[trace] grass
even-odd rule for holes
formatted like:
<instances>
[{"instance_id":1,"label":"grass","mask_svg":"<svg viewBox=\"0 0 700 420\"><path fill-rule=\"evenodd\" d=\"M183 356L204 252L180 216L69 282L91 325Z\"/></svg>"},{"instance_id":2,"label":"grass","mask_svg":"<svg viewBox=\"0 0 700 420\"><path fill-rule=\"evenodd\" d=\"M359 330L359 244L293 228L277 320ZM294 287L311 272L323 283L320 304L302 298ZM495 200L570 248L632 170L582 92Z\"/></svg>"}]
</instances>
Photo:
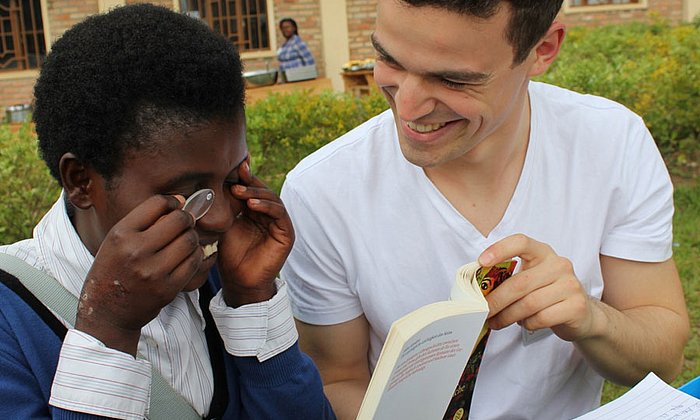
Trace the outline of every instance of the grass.
<instances>
[{"instance_id":1,"label":"grass","mask_svg":"<svg viewBox=\"0 0 700 420\"><path fill-rule=\"evenodd\" d=\"M700 303L700 230L698 221L700 220L700 182L676 186L675 199L676 212L674 218L674 256L683 285L691 322L691 336L685 351L685 365L681 375L671 384L677 387L700 375ZM602 403L607 402L618 397L630 388L606 382L603 390Z\"/></svg>"}]
</instances>

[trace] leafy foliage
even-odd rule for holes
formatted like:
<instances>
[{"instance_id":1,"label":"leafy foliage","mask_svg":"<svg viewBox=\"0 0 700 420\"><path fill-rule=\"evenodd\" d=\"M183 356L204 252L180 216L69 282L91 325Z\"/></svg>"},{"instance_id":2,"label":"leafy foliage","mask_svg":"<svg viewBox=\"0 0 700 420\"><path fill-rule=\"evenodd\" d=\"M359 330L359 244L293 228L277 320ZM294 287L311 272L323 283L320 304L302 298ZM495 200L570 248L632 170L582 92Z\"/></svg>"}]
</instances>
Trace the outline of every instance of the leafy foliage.
<instances>
[{"instance_id":1,"label":"leafy foliage","mask_svg":"<svg viewBox=\"0 0 700 420\"><path fill-rule=\"evenodd\" d=\"M36 136L29 123L25 123L20 126L10 125L0 125L0 183L2 187L0 213L0 244L12 243L18 240L31 237L32 230L34 226L57 198L60 190L57 183L50 175L43 161L38 157Z\"/></svg>"},{"instance_id":2,"label":"leafy foliage","mask_svg":"<svg viewBox=\"0 0 700 420\"><path fill-rule=\"evenodd\" d=\"M643 117L663 154L668 156L677 154L683 160L688 152L697 152L700 135L700 119L697 112L700 107L700 28L696 25L670 26L661 20L650 24L639 23L593 28L578 27L571 29L559 55L548 72L541 76L540 80L581 92L603 96L622 103Z\"/></svg>"},{"instance_id":3,"label":"leafy foliage","mask_svg":"<svg viewBox=\"0 0 700 420\"><path fill-rule=\"evenodd\" d=\"M267 98L254 104L247 109L247 138L253 161L252 166L258 175L274 190L279 192L285 176L302 158L373 116L388 108L385 98L377 93L359 98L346 94L339 94L328 91L315 95L305 91L286 94L272 94Z\"/></svg>"}]
</instances>

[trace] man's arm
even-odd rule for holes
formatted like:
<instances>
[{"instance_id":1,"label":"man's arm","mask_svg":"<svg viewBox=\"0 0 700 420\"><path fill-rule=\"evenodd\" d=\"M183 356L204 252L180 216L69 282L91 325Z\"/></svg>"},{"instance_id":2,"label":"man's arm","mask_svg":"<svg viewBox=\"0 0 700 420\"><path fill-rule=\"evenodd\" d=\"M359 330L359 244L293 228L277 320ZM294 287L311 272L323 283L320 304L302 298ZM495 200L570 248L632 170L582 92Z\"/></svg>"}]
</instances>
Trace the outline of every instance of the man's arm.
<instances>
[{"instance_id":1,"label":"man's arm","mask_svg":"<svg viewBox=\"0 0 700 420\"><path fill-rule=\"evenodd\" d=\"M679 373L683 358L683 351L689 335L689 322L681 285L673 260L656 263L639 262L601 256L601 269L605 286L602 302L588 296L574 272L571 262L559 256L547 245L522 235L514 235L497 242L482 253L479 260L482 265L488 265L517 256L522 258L522 270L487 296L490 308L490 327L499 329L517 322L530 331L549 327L560 338L574 343L591 365L604 377L624 385L634 385L651 370L668 382Z\"/></svg>"},{"instance_id":2,"label":"man's arm","mask_svg":"<svg viewBox=\"0 0 700 420\"><path fill-rule=\"evenodd\" d=\"M679 374L683 364L683 353L689 334L689 321L682 288L675 264L672 259L659 263L644 263L601 256L601 267L605 285L602 302L593 302L593 320L591 337L575 341L576 345L598 372L612 381L627 385L634 385L651 370L669 383Z\"/></svg>"},{"instance_id":3,"label":"man's arm","mask_svg":"<svg viewBox=\"0 0 700 420\"><path fill-rule=\"evenodd\" d=\"M300 337L300 345L302 350L312 358L319 369L324 386L325 394L330 401L338 419L345 419L354 420L358 414L360 406L368 385L370 377L368 360L369 338L369 325L367 319L363 315L350 321L339 324L324 326L307 324L297 320L297 327Z\"/></svg>"}]
</instances>

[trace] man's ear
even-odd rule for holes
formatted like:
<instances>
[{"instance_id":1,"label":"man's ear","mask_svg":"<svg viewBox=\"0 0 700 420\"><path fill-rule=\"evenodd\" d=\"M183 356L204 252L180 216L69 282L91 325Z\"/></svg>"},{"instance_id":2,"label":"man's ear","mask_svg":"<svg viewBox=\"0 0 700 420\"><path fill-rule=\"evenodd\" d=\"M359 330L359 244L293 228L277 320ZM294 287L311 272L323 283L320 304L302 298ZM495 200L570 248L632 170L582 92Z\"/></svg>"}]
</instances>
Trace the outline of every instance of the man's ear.
<instances>
[{"instance_id":1,"label":"man's ear","mask_svg":"<svg viewBox=\"0 0 700 420\"><path fill-rule=\"evenodd\" d=\"M93 178L98 174L93 170L83 163L73 153L66 153L61 158L59 164L59 169L62 185L69 200L75 207L82 209L89 209L93 204L91 196L91 191L95 185L95 181Z\"/></svg>"},{"instance_id":2,"label":"man's ear","mask_svg":"<svg viewBox=\"0 0 700 420\"><path fill-rule=\"evenodd\" d=\"M552 63L558 54L565 38L565 25L557 21L555 21L550 27L546 34L538 43L533 50L535 57L535 61L531 66L528 76L533 77L538 76L544 73Z\"/></svg>"}]
</instances>

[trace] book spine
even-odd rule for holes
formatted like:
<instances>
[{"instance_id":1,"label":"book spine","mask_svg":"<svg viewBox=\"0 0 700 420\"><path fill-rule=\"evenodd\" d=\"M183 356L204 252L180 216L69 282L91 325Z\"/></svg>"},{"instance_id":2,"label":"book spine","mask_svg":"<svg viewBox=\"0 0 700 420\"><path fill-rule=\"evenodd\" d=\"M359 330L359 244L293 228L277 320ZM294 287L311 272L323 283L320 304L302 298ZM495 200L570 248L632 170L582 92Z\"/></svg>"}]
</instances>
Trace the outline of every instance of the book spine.
<instances>
[{"instance_id":1,"label":"book spine","mask_svg":"<svg viewBox=\"0 0 700 420\"><path fill-rule=\"evenodd\" d=\"M469 414L476 379L486 346L490 330L485 326L477 343L469 358L443 417L443 420L456 420L467 419ZM480 268L475 272L475 280L479 286L484 297L512 275L516 265L516 261L510 260L496 265L492 267Z\"/></svg>"}]
</instances>

